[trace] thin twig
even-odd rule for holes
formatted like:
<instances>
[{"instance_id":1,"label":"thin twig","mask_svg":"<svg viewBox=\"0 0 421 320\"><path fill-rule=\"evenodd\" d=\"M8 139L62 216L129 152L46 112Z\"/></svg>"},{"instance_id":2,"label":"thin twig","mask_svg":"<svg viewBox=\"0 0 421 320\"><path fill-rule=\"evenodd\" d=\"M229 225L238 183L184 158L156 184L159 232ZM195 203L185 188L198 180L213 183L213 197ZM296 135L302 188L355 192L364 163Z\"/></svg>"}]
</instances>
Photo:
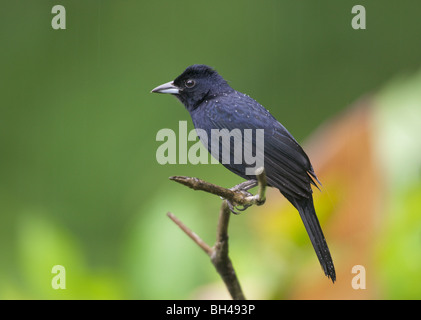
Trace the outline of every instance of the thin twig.
<instances>
[{"instance_id":1,"label":"thin twig","mask_svg":"<svg viewBox=\"0 0 421 320\"><path fill-rule=\"evenodd\" d=\"M211 247L207 244L196 234L182 223L175 215L170 212L167 213L168 217L196 243L210 258L212 263L221 277L234 300L244 300L245 298L228 253L228 228L231 211L233 213L232 206L242 205L246 208L254 204L261 205L265 202L265 193L267 182L265 173L263 168L259 168L256 172L257 183L259 188L257 194L253 196L246 191L256 185L256 181L252 180L245 182L230 189L227 189L196 178L177 176L170 177L170 179L187 186L195 190L202 190L219 196L225 199L222 203L218 222L217 233L215 245Z\"/></svg>"},{"instance_id":2,"label":"thin twig","mask_svg":"<svg viewBox=\"0 0 421 320\"><path fill-rule=\"evenodd\" d=\"M199 247L203 249L203 251L209 255L213 252L213 249L206 243L195 233L183 224L175 215L168 211L167 215L178 227L186 233Z\"/></svg>"}]
</instances>

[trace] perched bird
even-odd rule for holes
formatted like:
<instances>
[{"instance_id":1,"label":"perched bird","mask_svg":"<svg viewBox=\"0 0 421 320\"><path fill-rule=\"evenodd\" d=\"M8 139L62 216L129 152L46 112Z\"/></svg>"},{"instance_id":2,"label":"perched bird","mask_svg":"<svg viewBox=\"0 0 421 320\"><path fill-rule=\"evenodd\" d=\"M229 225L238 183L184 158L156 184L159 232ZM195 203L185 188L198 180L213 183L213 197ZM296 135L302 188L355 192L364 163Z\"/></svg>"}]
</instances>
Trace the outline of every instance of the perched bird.
<instances>
[{"instance_id":1,"label":"perched bird","mask_svg":"<svg viewBox=\"0 0 421 320\"><path fill-rule=\"evenodd\" d=\"M230 131L237 129L244 134L246 129L264 129L264 166L267 178L268 186L277 188L292 205L298 210L315 251L326 276L334 282L336 277L333 261L314 208L311 185L317 186L315 181L319 182L308 157L300 145L281 123L276 120L264 107L250 97L233 89L214 69L205 65L192 65L174 80L159 86L151 91L155 93L165 93L172 94L180 100L189 112L196 130L200 129L210 136L213 129L226 129ZM233 145L227 146L220 143L218 148L229 148L230 156L230 161L221 162L222 151L218 150L219 160L226 168L245 179L250 180L256 176L246 174L246 168L252 165L249 163L233 161L235 151ZM253 151L257 153L257 133L250 138ZM211 150L211 144L199 136L211 153L216 150ZM247 141L243 140L245 146Z\"/></svg>"}]
</instances>

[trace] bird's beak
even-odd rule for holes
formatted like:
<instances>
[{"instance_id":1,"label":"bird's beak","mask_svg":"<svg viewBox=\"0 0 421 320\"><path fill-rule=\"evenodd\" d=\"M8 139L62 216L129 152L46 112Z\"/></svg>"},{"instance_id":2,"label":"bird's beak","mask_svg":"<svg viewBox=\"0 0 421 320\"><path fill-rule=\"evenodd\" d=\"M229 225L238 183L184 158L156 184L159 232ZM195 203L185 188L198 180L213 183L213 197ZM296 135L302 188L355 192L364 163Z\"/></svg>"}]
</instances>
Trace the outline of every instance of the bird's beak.
<instances>
[{"instance_id":1,"label":"bird's beak","mask_svg":"<svg viewBox=\"0 0 421 320\"><path fill-rule=\"evenodd\" d=\"M170 82L163 84L155 88L150 92L153 93L164 93L175 94L179 94L180 90L180 88L174 85L173 81L170 81Z\"/></svg>"}]
</instances>

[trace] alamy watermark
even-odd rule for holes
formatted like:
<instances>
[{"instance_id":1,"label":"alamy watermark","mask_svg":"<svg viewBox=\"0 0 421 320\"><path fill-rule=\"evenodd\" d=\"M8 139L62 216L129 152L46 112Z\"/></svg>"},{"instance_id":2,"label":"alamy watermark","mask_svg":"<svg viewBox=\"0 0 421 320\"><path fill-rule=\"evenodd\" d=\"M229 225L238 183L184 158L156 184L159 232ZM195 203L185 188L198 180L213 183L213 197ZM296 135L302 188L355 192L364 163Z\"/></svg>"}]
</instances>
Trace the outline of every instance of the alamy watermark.
<instances>
[{"instance_id":1,"label":"alamy watermark","mask_svg":"<svg viewBox=\"0 0 421 320\"><path fill-rule=\"evenodd\" d=\"M246 175L254 175L257 168L264 167L264 129L240 129L236 128L231 130L225 129L212 129L209 131L202 129L193 129L188 132L187 127L187 121L179 121L178 140L177 134L174 130L167 128L162 129L157 132L156 141L164 141L157 149L156 154L156 161L161 165L168 164L219 164L244 165ZM189 147L188 142L196 142Z\"/></svg>"},{"instance_id":2,"label":"alamy watermark","mask_svg":"<svg viewBox=\"0 0 421 320\"><path fill-rule=\"evenodd\" d=\"M64 266L60 265L54 265L52 268L51 273L56 274L52 279L51 284L52 288L56 290L59 289L66 289L66 272Z\"/></svg>"},{"instance_id":3,"label":"alamy watermark","mask_svg":"<svg viewBox=\"0 0 421 320\"><path fill-rule=\"evenodd\" d=\"M50 13L55 14L51 21L51 25L54 30L66 30L66 8L62 5L54 5ZM351 24L352 28L356 30L362 29L362 30L366 29L366 8L362 5L354 5L351 10L351 13L356 15L352 19Z\"/></svg>"},{"instance_id":4,"label":"alamy watermark","mask_svg":"<svg viewBox=\"0 0 421 320\"><path fill-rule=\"evenodd\" d=\"M351 285L354 290L358 290L361 289L365 290L366 288L366 270L364 266L360 265L354 265L352 269L352 273L357 275L352 278Z\"/></svg>"}]
</instances>

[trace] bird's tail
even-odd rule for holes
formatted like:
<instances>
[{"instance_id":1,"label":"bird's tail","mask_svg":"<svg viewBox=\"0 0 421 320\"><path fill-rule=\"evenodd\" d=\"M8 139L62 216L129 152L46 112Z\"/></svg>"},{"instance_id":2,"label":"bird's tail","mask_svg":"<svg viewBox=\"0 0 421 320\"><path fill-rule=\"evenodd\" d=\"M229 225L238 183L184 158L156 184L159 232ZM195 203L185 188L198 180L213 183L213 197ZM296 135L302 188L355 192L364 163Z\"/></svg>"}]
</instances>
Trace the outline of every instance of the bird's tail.
<instances>
[{"instance_id":1,"label":"bird's tail","mask_svg":"<svg viewBox=\"0 0 421 320\"><path fill-rule=\"evenodd\" d=\"M299 212L302 220L304 224L313 246L316 252L317 256L326 276L332 280L332 282L335 282L336 278L335 270L332 258L328 247L315 211L313 200L312 196L310 194L310 198L304 198L300 199L288 197L290 201L296 208Z\"/></svg>"}]
</instances>

